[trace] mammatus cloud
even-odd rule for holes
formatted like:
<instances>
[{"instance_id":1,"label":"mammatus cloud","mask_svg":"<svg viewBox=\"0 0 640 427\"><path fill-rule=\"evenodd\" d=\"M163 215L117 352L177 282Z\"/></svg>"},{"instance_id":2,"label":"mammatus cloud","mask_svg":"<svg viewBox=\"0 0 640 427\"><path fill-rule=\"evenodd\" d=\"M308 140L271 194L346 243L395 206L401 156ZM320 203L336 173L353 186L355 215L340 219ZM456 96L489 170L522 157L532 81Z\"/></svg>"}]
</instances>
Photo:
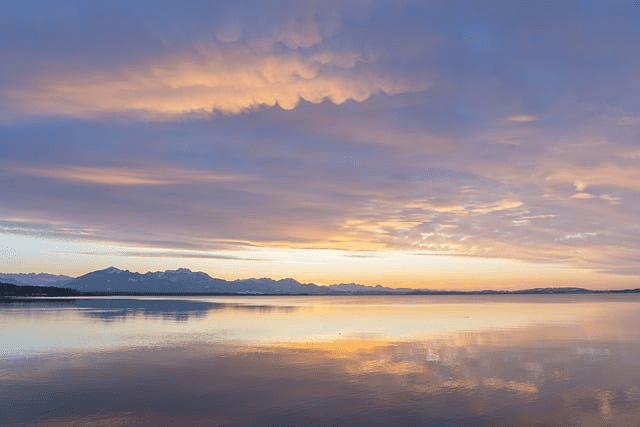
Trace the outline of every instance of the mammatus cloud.
<instances>
[{"instance_id":1,"label":"mammatus cloud","mask_svg":"<svg viewBox=\"0 0 640 427\"><path fill-rule=\"evenodd\" d=\"M152 118L172 117L177 114L222 112L236 114L262 105L271 106L277 105L287 110L295 108L301 99L315 103L328 99L337 105L349 100L360 102L377 93L394 94L422 91L429 85L426 81L391 75L377 70L373 60L357 52L334 52L326 50L304 55L298 51L277 52L271 43L267 41L266 46L246 46L222 49L214 46L198 46L194 53L160 59L135 66L123 67L114 71L98 71L91 73L77 73L71 70L59 75L34 75L28 85L23 87L5 88L2 92L12 108L24 114L68 115L85 117L105 114L137 112Z\"/></svg>"}]
</instances>

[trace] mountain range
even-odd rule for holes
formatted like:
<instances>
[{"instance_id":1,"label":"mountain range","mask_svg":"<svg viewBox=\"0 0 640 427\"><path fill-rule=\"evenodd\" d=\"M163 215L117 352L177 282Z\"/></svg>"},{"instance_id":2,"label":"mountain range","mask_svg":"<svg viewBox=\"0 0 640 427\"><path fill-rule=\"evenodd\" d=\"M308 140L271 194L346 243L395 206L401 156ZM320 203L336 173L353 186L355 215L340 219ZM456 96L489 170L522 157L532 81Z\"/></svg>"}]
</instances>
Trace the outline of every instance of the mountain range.
<instances>
[{"instance_id":1,"label":"mountain range","mask_svg":"<svg viewBox=\"0 0 640 427\"><path fill-rule=\"evenodd\" d=\"M42 273L18 274L0 274L0 283L23 286L40 287L54 287L49 292L56 293L55 288L64 288L64 292L115 294L149 293L162 294L253 294L276 295L294 294L313 295L335 295L356 294L385 295L396 294L441 295L470 294L474 295L487 294L574 294L597 293L640 293L640 288L609 291L597 291L576 287L559 287L539 288L510 291L484 290L480 291L453 291L400 288L391 288L380 286L368 286L352 283L323 286L310 283L301 283L291 278L276 280L269 278L258 278L242 279L230 281L212 277L202 272L194 272L185 268L155 272L139 273L111 267L93 272L74 278L67 276ZM26 292L26 290L11 290L11 292Z\"/></svg>"},{"instance_id":2,"label":"mountain range","mask_svg":"<svg viewBox=\"0 0 640 427\"><path fill-rule=\"evenodd\" d=\"M316 294L320 295L333 294L364 293L377 294L408 293L410 289L385 288L379 285L374 287L355 284L339 284L324 286L313 284L303 284L291 278L276 280L269 278L253 278L230 281L212 277L202 272L196 272L183 268L156 272L140 273L110 267L103 270L91 272L76 278L46 274L0 274L0 282L18 285L63 287L84 292L101 292L118 293L122 292L141 293L229 293L252 294Z\"/></svg>"}]
</instances>

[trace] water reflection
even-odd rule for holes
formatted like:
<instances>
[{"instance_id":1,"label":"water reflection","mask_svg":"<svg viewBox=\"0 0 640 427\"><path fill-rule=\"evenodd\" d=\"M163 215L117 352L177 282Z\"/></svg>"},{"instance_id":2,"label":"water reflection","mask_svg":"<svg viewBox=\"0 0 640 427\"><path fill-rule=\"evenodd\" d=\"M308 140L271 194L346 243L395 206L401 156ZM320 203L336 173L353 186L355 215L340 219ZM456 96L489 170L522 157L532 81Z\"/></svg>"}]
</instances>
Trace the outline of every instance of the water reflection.
<instances>
[{"instance_id":1,"label":"water reflection","mask_svg":"<svg viewBox=\"0 0 640 427\"><path fill-rule=\"evenodd\" d=\"M357 302L308 307L286 311L219 307L236 302L216 301L205 317L195 317L179 322L136 314L125 316L122 325L87 316L73 317L78 310L49 311L35 321L78 323L83 327L126 334L130 327L141 333L127 345L95 348L92 343L58 354L47 352L0 359L0 413L8 426L31 425L62 426L82 425L347 426L442 426L463 425L496 426L638 426L640 419L640 339L637 329L639 308L636 301L600 302L586 299L573 305L541 304L535 311L511 302L497 303L488 308L511 327L444 330L428 312L432 307L427 303L404 311L392 303L374 312L394 329L380 328ZM486 324L482 308L467 304L451 304L448 311L436 310L439 316L453 320L469 315ZM330 332L335 330L331 320L350 321L356 328L342 327L343 335L316 334L309 324L298 325L296 321L316 322L325 318ZM141 335L156 333L172 337L152 345L140 345ZM242 339L211 340L210 330L225 331L223 337L242 335ZM279 326L303 331L274 334ZM254 340L256 331L270 334L268 340ZM368 334L360 334L364 320L369 322ZM560 316L548 316L559 307L566 311ZM530 314L529 322L522 322L523 311ZM234 332L227 332L234 322L239 322ZM257 329L249 329L250 318ZM131 310L129 305L115 309Z\"/></svg>"},{"instance_id":2,"label":"water reflection","mask_svg":"<svg viewBox=\"0 0 640 427\"><path fill-rule=\"evenodd\" d=\"M336 425L340 426L377 425L637 425L640 420L640 396L637 346L609 344L611 354L586 364L571 346L534 349L484 347L443 347L441 342L380 343L355 351L347 350L340 354L320 348L298 347L251 347L198 345L191 348L167 348L150 351L126 351L96 355L71 355L5 363L1 378L0 409L11 425L39 425L62 426L97 424L112 425L199 425L253 426L282 425ZM437 359L429 356L431 349L439 355Z\"/></svg>"},{"instance_id":3,"label":"water reflection","mask_svg":"<svg viewBox=\"0 0 640 427\"><path fill-rule=\"evenodd\" d=\"M208 313L218 310L234 310L254 312L269 312L273 311L290 312L297 308L290 306L262 305L251 305L192 300L188 299L140 298L113 298L79 299L73 298L31 299L27 298L17 299L0 300L0 312L4 309L10 308L21 313L31 310L40 310L73 309L78 310L83 315L88 317L106 321L110 321L138 316L144 316L177 321L184 321L194 318L205 318Z\"/></svg>"}]
</instances>

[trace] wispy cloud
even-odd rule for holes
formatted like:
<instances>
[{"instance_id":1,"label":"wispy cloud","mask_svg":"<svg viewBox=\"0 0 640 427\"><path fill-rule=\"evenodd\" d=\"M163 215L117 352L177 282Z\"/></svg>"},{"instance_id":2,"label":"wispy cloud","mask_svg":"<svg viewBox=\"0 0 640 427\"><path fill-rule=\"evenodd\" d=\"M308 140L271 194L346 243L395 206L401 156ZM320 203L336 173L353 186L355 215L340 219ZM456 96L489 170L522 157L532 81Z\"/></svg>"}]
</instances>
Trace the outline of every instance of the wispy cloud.
<instances>
[{"instance_id":1,"label":"wispy cloud","mask_svg":"<svg viewBox=\"0 0 640 427\"><path fill-rule=\"evenodd\" d=\"M83 183L104 185L127 186L165 185L201 182L217 182L245 180L249 177L238 174L212 173L211 172L180 169L173 167L157 167L153 169L146 169L142 167L138 169L115 167L97 167L70 165L44 165L36 167L25 166L7 167L9 171L22 175Z\"/></svg>"},{"instance_id":2,"label":"wispy cloud","mask_svg":"<svg viewBox=\"0 0 640 427\"><path fill-rule=\"evenodd\" d=\"M509 199L505 199L489 204L479 204L471 209L473 213L482 213L480 214L496 212L513 209L522 206L522 202L518 200Z\"/></svg>"},{"instance_id":3,"label":"wispy cloud","mask_svg":"<svg viewBox=\"0 0 640 427\"><path fill-rule=\"evenodd\" d=\"M537 121L537 117L533 115L521 114L518 114L507 117L507 120L511 122L521 123L525 123Z\"/></svg>"},{"instance_id":4,"label":"wispy cloud","mask_svg":"<svg viewBox=\"0 0 640 427\"><path fill-rule=\"evenodd\" d=\"M137 251L115 252L105 252L93 251L91 252L83 252L84 255L120 256L124 257L145 258L165 258L169 259L173 258L184 259L208 259L227 260L250 261L271 261L266 258L258 258L246 257L222 254L218 254L195 252L162 251Z\"/></svg>"}]
</instances>

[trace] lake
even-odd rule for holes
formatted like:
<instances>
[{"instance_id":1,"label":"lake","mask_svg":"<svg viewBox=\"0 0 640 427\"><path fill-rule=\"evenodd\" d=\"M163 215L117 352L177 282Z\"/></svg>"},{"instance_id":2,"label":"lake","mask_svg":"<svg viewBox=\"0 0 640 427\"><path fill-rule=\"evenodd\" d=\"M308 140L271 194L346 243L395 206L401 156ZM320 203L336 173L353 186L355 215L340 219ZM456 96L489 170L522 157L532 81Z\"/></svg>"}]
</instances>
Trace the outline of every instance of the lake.
<instances>
[{"instance_id":1,"label":"lake","mask_svg":"<svg viewBox=\"0 0 640 427\"><path fill-rule=\"evenodd\" d=\"M328 297L258 296L38 299L0 302L0 423L9 426L440 426L640 426L640 295L500 295L496 296L332 296Z\"/></svg>"}]
</instances>

